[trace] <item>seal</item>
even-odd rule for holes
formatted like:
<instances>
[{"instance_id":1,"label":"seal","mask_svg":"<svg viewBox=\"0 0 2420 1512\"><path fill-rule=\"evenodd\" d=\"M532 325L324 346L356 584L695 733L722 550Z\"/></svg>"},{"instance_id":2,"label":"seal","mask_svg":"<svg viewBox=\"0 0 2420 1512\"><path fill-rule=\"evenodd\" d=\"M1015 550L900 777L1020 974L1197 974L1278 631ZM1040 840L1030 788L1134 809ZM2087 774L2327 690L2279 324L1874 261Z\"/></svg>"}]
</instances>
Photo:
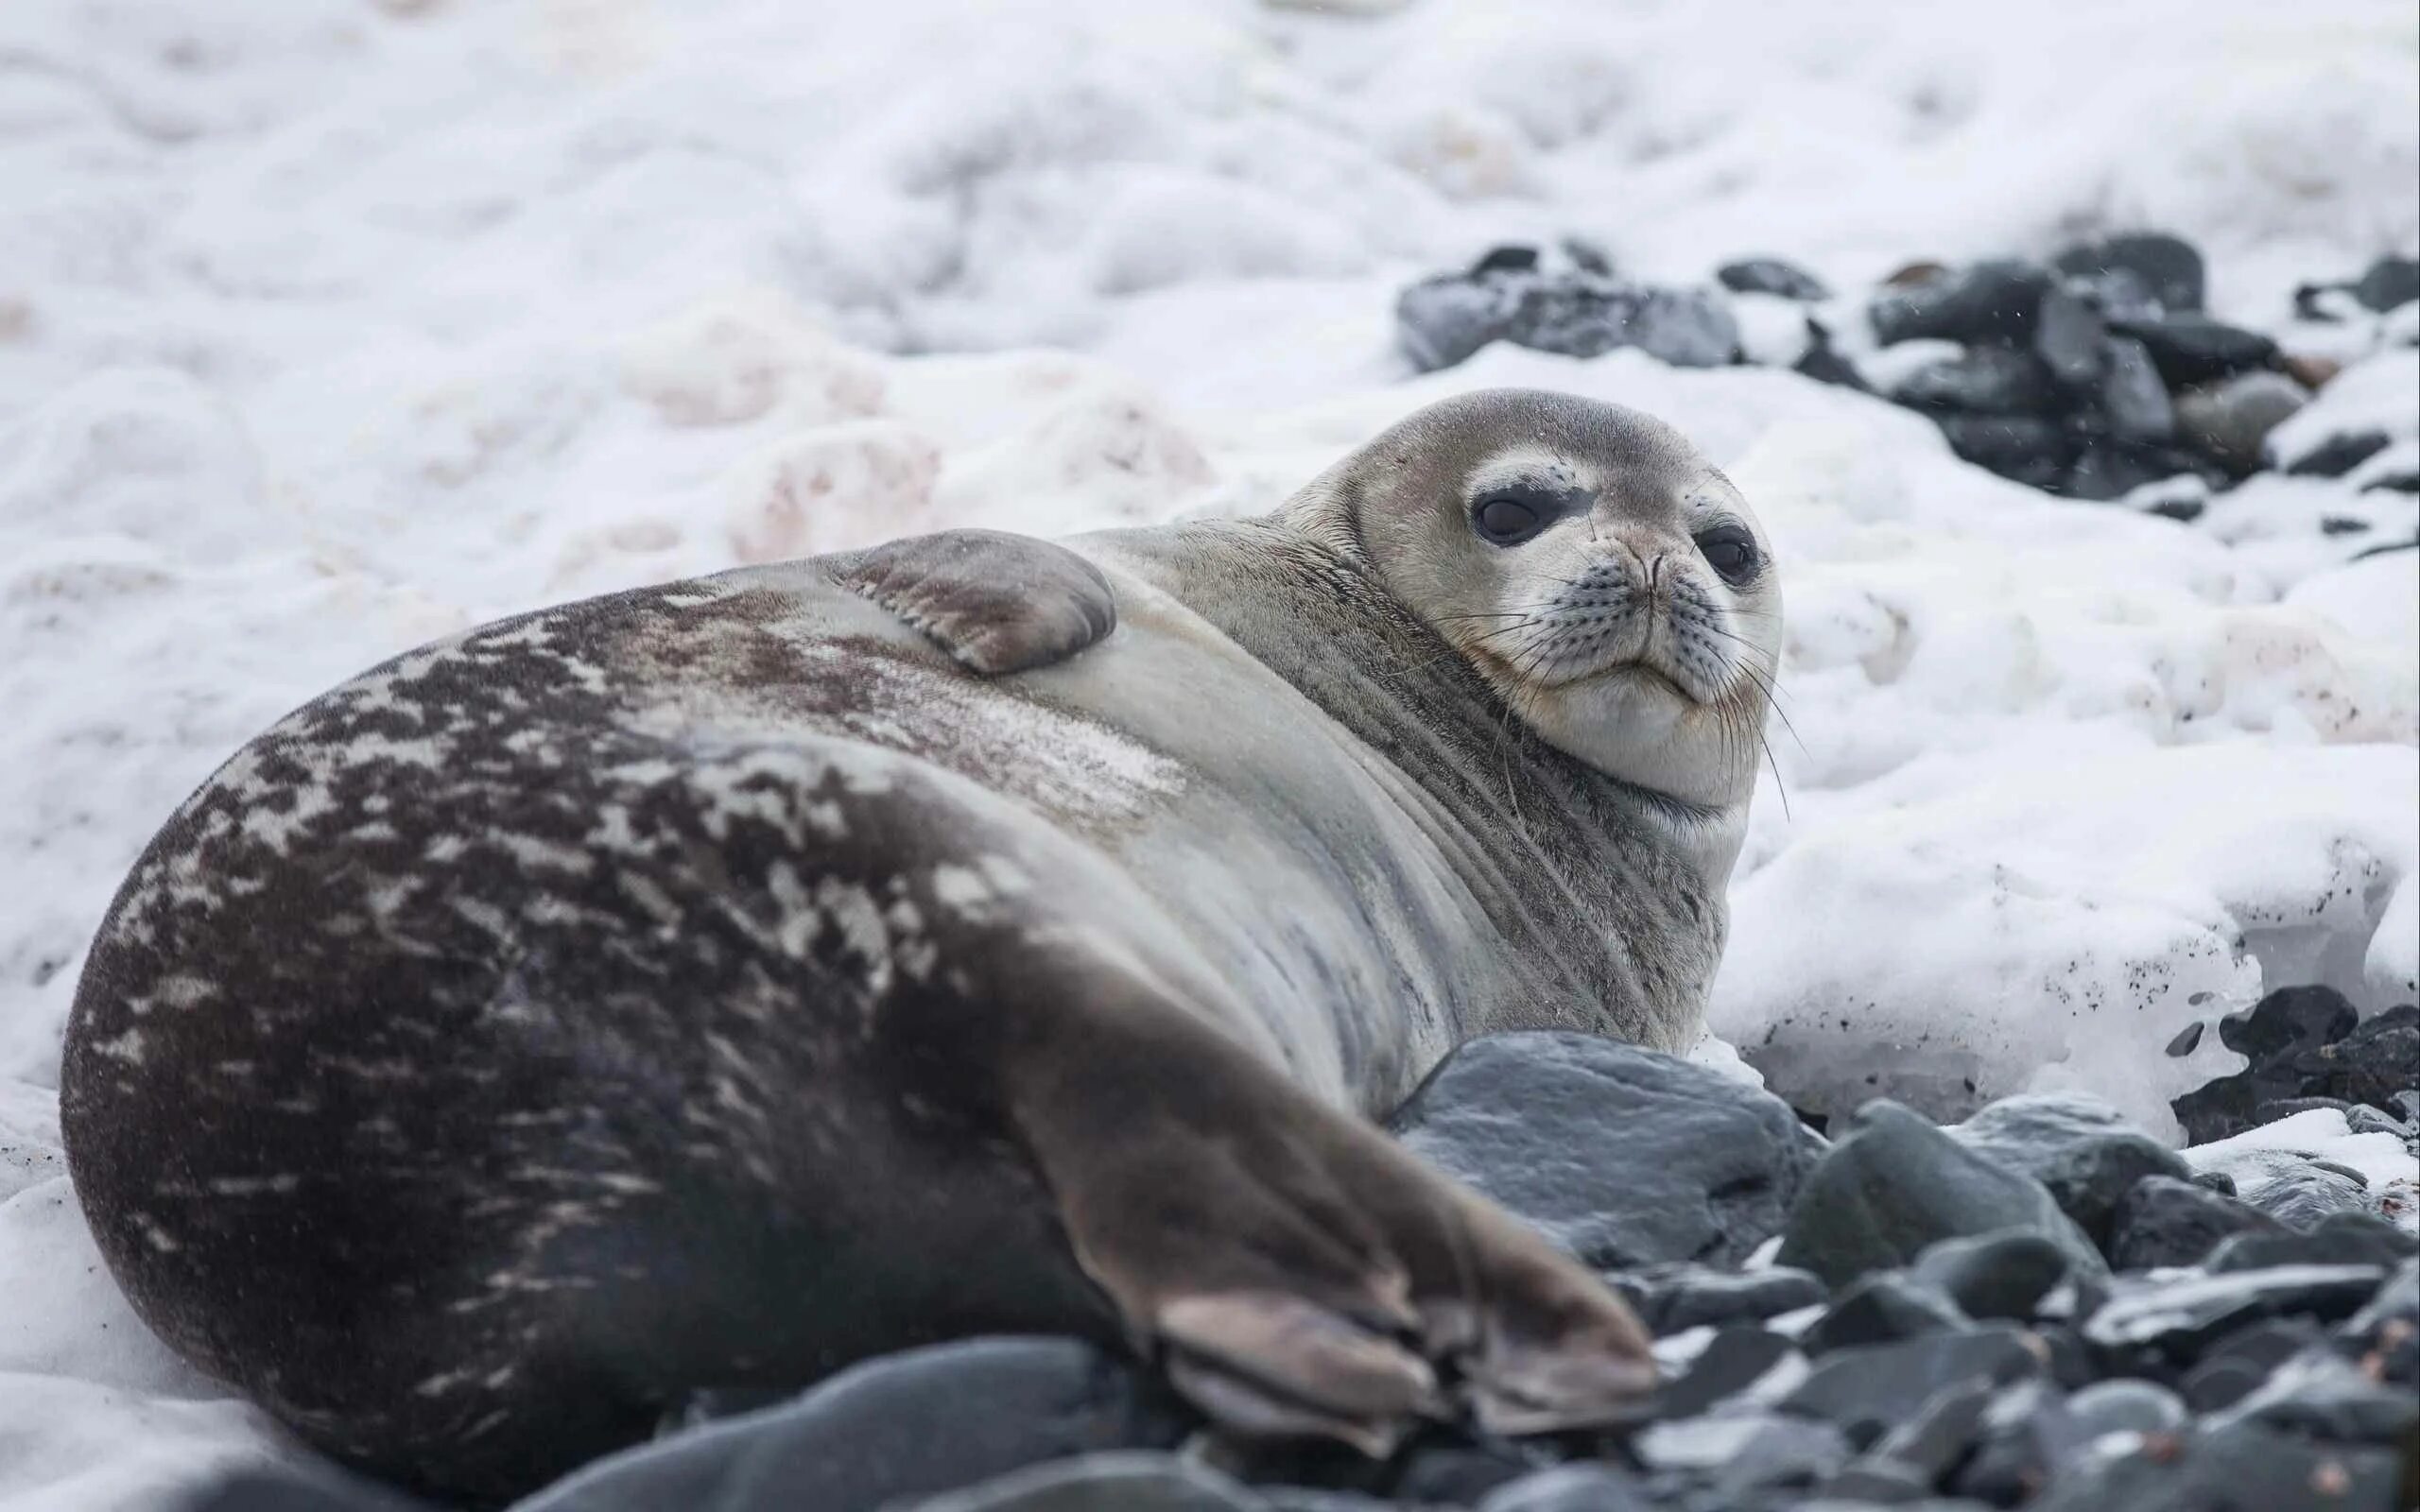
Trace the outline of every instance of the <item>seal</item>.
<instances>
[{"instance_id":1,"label":"seal","mask_svg":"<svg viewBox=\"0 0 2420 1512\"><path fill-rule=\"evenodd\" d=\"M1445 401L1396 423L1268 517L1040 540L966 530L597 598L510 619L406 654L312 701L230 759L168 821L124 883L87 961L67 1035L60 1107L74 1181L113 1275L162 1338L330 1454L402 1485L482 1503L503 1500L639 1437L696 1391L796 1387L873 1353L982 1332L1061 1332L1132 1346L1214 1418L1246 1434L1324 1435L1378 1453L1419 1418L1461 1415L1511 1434L1606 1420L1652 1383L1646 1336L1609 1291L1522 1225L1415 1161L1372 1125L1459 1041L1495 1029L1576 1027L1677 1051L1692 1041L1720 950L1781 624L1775 563L1746 501L1672 430L1643 415L1548 392L1494 391Z\"/></svg>"}]
</instances>

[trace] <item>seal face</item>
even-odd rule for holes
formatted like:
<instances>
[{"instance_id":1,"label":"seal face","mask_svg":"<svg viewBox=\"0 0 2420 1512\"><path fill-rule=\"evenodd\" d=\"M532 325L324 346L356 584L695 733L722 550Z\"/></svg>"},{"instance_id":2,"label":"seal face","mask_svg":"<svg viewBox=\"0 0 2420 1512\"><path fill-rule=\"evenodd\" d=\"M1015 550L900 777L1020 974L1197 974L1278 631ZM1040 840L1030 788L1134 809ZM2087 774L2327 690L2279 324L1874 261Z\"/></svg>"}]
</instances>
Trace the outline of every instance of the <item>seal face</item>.
<instances>
[{"instance_id":1,"label":"seal face","mask_svg":"<svg viewBox=\"0 0 2420 1512\"><path fill-rule=\"evenodd\" d=\"M240 751L171 818L127 880L93 949L70 1025L60 1104L75 1181L113 1273L161 1336L328 1452L394 1481L498 1502L635 1438L697 1390L797 1386L868 1354L980 1331L1071 1332L1149 1351L1206 1413L1243 1432L1324 1435L1380 1452L1419 1417L1463 1412L1504 1433L1602 1421L1652 1381L1645 1336L1610 1293L1526 1228L1413 1160L1369 1125L1461 1039L1504 1027L1573 1026L1682 1048L1712 975L1779 620L1769 551L1742 500L1672 433L1642 416L1545 393L1450 400L1391 429L1270 518L1042 541L967 531L591 600L507 621L406 655L316 699Z\"/></svg>"}]
</instances>

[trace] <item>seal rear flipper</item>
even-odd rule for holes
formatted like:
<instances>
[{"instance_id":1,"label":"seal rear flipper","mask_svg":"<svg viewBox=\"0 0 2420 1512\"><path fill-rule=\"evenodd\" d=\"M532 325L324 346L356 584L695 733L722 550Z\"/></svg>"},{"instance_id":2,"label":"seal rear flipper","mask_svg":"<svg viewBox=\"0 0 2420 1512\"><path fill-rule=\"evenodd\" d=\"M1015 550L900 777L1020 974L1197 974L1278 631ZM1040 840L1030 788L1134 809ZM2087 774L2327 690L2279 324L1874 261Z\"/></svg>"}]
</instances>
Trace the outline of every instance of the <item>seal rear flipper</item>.
<instances>
[{"instance_id":1,"label":"seal rear flipper","mask_svg":"<svg viewBox=\"0 0 2420 1512\"><path fill-rule=\"evenodd\" d=\"M1046 666L1064 660L1105 637L1116 624L1111 585L1096 566L1065 548L1040 539L971 528L908 538L830 558L825 567L836 583L874 601L924 633L969 669L987 677Z\"/></svg>"}]
</instances>

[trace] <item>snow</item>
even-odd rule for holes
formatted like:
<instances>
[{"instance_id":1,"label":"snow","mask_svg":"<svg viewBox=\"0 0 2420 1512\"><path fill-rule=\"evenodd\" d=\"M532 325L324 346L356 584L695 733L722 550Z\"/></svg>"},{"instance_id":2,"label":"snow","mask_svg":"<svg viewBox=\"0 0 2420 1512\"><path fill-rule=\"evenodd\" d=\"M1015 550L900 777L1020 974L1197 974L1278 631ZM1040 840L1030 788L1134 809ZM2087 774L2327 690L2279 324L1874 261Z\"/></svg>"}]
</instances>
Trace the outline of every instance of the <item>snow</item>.
<instances>
[{"instance_id":1,"label":"snow","mask_svg":"<svg viewBox=\"0 0 2420 1512\"><path fill-rule=\"evenodd\" d=\"M85 940L139 847L217 760L312 692L411 644L542 601L970 523L1040 532L1261 509L1415 404L1484 384L1545 384L1645 407L1689 431L1751 493L1783 554L1790 626L1772 761L1739 869L1713 1027L1792 1097L1853 1106L1870 1074L1943 1115L2020 1088L2083 1087L2173 1137L2164 1099L2240 1064L2211 1034L2179 1059L2168 1040L2286 982L2332 981L2370 1012L2412 996L2420 971L2420 589L2410 554L2349 560L2369 541L2411 538L2411 495L2352 489L2411 454L2420 375L2412 310L2321 325L2290 318L2290 291L2420 243L2419 17L2369 0L2055 0L2012 14L1946 5L1446 1L1311 8L1075 0L980 27L940 0L801 12L769 0L12 0L0 31L0 1512L146 1507L204 1466L279 1450L257 1418L170 1362L110 1290L60 1174L50 1086ZM2346 482L2263 476L2190 524L2049 500L1958 462L1921 418L1777 370L1672 370L1631 352L1585 363L1507 350L1416 381L1391 342L1393 291L1503 240L1586 236L1643 277L1696 284L1737 256L1789 256L1842 293L1821 309L1848 356L1885 375L1927 353L1874 351L1853 317L1862 289L1910 261L2047 252L2078 236L2147 224L2180 230L2209 254L2216 312L2352 366L2279 443L2358 422L2397 441ZM1775 362L1804 342L1788 308L1740 300L1744 338Z\"/></svg>"}]
</instances>

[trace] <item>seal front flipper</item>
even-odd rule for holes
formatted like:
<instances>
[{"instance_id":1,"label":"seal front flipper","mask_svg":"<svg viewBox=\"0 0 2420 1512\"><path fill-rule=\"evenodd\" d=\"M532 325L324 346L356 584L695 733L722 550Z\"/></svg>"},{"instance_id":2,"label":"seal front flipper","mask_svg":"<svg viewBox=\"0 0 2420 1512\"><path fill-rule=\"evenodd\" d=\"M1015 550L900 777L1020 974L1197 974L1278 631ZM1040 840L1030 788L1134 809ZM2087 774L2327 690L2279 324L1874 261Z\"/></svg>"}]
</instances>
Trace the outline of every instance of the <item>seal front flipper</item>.
<instances>
[{"instance_id":1,"label":"seal front flipper","mask_svg":"<svg viewBox=\"0 0 2420 1512\"><path fill-rule=\"evenodd\" d=\"M1106 636L1115 625L1115 606L1110 584L1096 566L1065 548L1039 539L972 528L908 538L831 558L826 567L834 581L877 603L926 635L970 670L988 677L1049 665L1064 660Z\"/></svg>"}]
</instances>

